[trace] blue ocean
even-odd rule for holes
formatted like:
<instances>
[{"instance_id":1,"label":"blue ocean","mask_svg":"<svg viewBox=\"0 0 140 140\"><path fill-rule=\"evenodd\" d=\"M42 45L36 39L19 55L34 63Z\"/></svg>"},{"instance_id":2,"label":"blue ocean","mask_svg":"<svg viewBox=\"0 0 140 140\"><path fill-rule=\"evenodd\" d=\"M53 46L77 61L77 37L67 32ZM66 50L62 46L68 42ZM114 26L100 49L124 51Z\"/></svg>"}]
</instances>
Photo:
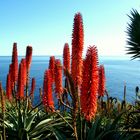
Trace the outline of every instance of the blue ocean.
<instances>
[{"instance_id":1,"label":"blue ocean","mask_svg":"<svg viewBox=\"0 0 140 140\"><path fill-rule=\"evenodd\" d=\"M123 98L124 88L125 83L126 85L126 97L127 101L132 102L134 101L135 97L135 88L136 86L140 86L140 61L136 60L131 61L130 58L122 57L100 57L99 60L99 64L104 64L105 68L106 78L106 88L110 96L115 97L116 97L120 100L124 99ZM50 56L33 56L30 73L30 78L35 77L36 81L35 97L36 101L39 99L39 88L42 88L43 84L44 71L48 68L49 60ZM0 80L2 83L4 90L6 86L6 77L8 72L9 66L9 65L11 62L11 56L1 56L0 59ZM63 59L59 56L56 56L56 58ZM24 57L19 57L19 63L21 59L22 58Z\"/></svg>"}]
</instances>

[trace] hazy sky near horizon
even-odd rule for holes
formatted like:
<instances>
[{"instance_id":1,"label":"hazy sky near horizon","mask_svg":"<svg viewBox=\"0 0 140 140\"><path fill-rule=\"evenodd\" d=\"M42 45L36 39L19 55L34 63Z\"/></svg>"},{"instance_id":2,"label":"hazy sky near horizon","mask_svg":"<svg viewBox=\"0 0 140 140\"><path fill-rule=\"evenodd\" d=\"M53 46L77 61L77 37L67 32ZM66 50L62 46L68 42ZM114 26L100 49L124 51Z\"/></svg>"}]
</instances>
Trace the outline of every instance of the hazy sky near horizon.
<instances>
[{"instance_id":1,"label":"hazy sky near horizon","mask_svg":"<svg viewBox=\"0 0 140 140\"><path fill-rule=\"evenodd\" d=\"M14 42L17 42L19 55L25 55L26 48L27 44L33 46L33 55L61 55L63 52L63 45L67 42L71 49L71 40L73 25L73 20L75 13L79 12L83 15L84 33L84 55L89 45L96 45L100 56L121 56L125 55L126 38L127 38L125 31L126 31L127 24L129 21L127 14L130 14L130 10L133 8L140 11L140 0L86 0L68 0L60 0L62 1L54 0L0 0L0 56L7 55L11 55L12 51L12 46Z\"/></svg>"}]
</instances>

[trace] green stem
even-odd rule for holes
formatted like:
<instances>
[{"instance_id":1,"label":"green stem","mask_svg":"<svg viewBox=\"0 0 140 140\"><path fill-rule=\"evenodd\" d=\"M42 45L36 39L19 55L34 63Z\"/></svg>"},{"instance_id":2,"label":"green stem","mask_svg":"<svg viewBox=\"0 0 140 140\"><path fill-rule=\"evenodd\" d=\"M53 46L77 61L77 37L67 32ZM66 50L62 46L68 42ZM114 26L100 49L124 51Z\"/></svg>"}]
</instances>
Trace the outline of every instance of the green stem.
<instances>
[{"instance_id":1,"label":"green stem","mask_svg":"<svg viewBox=\"0 0 140 140\"><path fill-rule=\"evenodd\" d=\"M126 110L126 84L124 84L124 107Z\"/></svg>"},{"instance_id":2,"label":"green stem","mask_svg":"<svg viewBox=\"0 0 140 140\"><path fill-rule=\"evenodd\" d=\"M66 107L72 110L74 109L70 106L64 103L61 97L60 98L60 103Z\"/></svg>"},{"instance_id":3,"label":"green stem","mask_svg":"<svg viewBox=\"0 0 140 140\"><path fill-rule=\"evenodd\" d=\"M107 110L109 116L110 113L110 103L109 96L107 90L105 90L105 91L107 98Z\"/></svg>"},{"instance_id":4,"label":"green stem","mask_svg":"<svg viewBox=\"0 0 140 140\"><path fill-rule=\"evenodd\" d=\"M80 135L81 139L80 137L81 140L83 139L82 134L82 121L81 108L80 95L80 88L76 89L78 90L78 106L79 112L80 126Z\"/></svg>"},{"instance_id":5,"label":"green stem","mask_svg":"<svg viewBox=\"0 0 140 140\"><path fill-rule=\"evenodd\" d=\"M37 108L42 105L42 102L41 102L33 108L32 109L29 113L30 113Z\"/></svg>"}]
</instances>

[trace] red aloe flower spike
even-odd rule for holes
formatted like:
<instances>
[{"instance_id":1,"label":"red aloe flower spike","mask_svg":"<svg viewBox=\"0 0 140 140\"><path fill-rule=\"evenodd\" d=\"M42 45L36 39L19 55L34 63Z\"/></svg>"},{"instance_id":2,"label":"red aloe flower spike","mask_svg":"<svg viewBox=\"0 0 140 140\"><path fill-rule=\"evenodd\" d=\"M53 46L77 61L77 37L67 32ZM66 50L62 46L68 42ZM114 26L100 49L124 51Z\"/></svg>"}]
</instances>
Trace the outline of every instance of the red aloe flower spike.
<instances>
[{"instance_id":1,"label":"red aloe flower spike","mask_svg":"<svg viewBox=\"0 0 140 140\"><path fill-rule=\"evenodd\" d=\"M51 112L55 111L54 110L54 103L52 93L52 84L51 73L50 69L49 69L45 71L44 77L43 92L43 101L42 99L43 103L44 107L45 105L46 111Z\"/></svg>"},{"instance_id":2,"label":"red aloe flower spike","mask_svg":"<svg viewBox=\"0 0 140 140\"><path fill-rule=\"evenodd\" d=\"M32 78L32 81L30 94L32 97L34 94L35 89L35 85L36 83L35 78Z\"/></svg>"},{"instance_id":3,"label":"red aloe flower spike","mask_svg":"<svg viewBox=\"0 0 140 140\"><path fill-rule=\"evenodd\" d=\"M89 84L90 78L88 75L88 73L90 72L86 71L86 67L90 65L86 63L88 62L85 61L88 61L84 59L83 62L83 72L82 77L81 92L80 100L81 102L81 110L83 114L86 112L87 108L87 104L88 94L87 95L89 88L89 86L88 88Z\"/></svg>"},{"instance_id":4,"label":"red aloe flower spike","mask_svg":"<svg viewBox=\"0 0 140 140\"><path fill-rule=\"evenodd\" d=\"M9 100L13 99L12 98L12 89L11 85L12 87L11 82L11 74L10 72L7 76L6 87L6 95Z\"/></svg>"},{"instance_id":5,"label":"red aloe flower spike","mask_svg":"<svg viewBox=\"0 0 140 140\"><path fill-rule=\"evenodd\" d=\"M72 42L72 67L71 69L72 77L74 81L75 86L77 87L81 85L82 79L82 56L84 37L83 24L82 15L80 13L76 13L78 14L75 14L73 27Z\"/></svg>"},{"instance_id":6,"label":"red aloe flower spike","mask_svg":"<svg viewBox=\"0 0 140 140\"><path fill-rule=\"evenodd\" d=\"M31 46L27 46L26 51L26 62L27 72L29 73L31 63L32 59L32 47Z\"/></svg>"},{"instance_id":7,"label":"red aloe flower spike","mask_svg":"<svg viewBox=\"0 0 140 140\"><path fill-rule=\"evenodd\" d=\"M55 64L55 91L57 95L58 99L63 92L62 79L62 67L61 63L59 59L56 59Z\"/></svg>"},{"instance_id":8,"label":"red aloe flower spike","mask_svg":"<svg viewBox=\"0 0 140 140\"><path fill-rule=\"evenodd\" d=\"M49 62L49 67L51 74L52 79L52 83L54 83L54 76L55 64L55 57L53 56L51 56Z\"/></svg>"},{"instance_id":9,"label":"red aloe flower spike","mask_svg":"<svg viewBox=\"0 0 140 140\"><path fill-rule=\"evenodd\" d=\"M99 70L99 88L98 92L99 96L103 96L102 97L104 96L105 88L105 73L104 66L102 65L100 65Z\"/></svg>"},{"instance_id":10,"label":"red aloe flower spike","mask_svg":"<svg viewBox=\"0 0 140 140\"><path fill-rule=\"evenodd\" d=\"M24 84L24 86L26 86L27 74L26 63L26 59L22 59L21 62L23 66L23 70L21 71L23 71L22 76Z\"/></svg>"},{"instance_id":11,"label":"red aloe flower spike","mask_svg":"<svg viewBox=\"0 0 140 140\"><path fill-rule=\"evenodd\" d=\"M64 68L70 72L70 52L68 43L65 43L63 53L63 62ZM64 72L64 74L65 74L65 73Z\"/></svg>"},{"instance_id":12,"label":"red aloe flower spike","mask_svg":"<svg viewBox=\"0 0 140 140\"><path fill-rule=\"evenodd\" d=\"M24 66L22 61L23 61L25 60L21 60L21 62L19 66L18 80L17 94L17 98L22 99L24 98L24 81L25 83L24 74Z\"/></svg>"},{"instance_id":13,"label":"red aloe flower spike","mask_svg":"<svg viewBox=\"0 0 140 140\"><path fill-rule=\"evenodd\" d=\"M84 61L83 72L83 81L81 87L81 98L80 96L81 102L81 106L82 112L84 115L86 120L90 121L95 115L96 114L97 106L97 100L98 84L98 78L99 80L98 73L98 59L97 50L95 46L90 46L87 51L86 57Z\"/></svg>"},{"instance_id":14,"label":"red aloe flower spike","mask_svg":"<svg viewBox=\"0 0 140 140\"><path fill-rule=\"evenodd\" d=\"M12 73L13 79L14 84L16 81L17 83L18 75L18 61L17 48L17 43L14 43L13 46L12 58L12 62L13 68L12 67L13 71L12 69L13 75Z\"/></svg>"}]
</instances>

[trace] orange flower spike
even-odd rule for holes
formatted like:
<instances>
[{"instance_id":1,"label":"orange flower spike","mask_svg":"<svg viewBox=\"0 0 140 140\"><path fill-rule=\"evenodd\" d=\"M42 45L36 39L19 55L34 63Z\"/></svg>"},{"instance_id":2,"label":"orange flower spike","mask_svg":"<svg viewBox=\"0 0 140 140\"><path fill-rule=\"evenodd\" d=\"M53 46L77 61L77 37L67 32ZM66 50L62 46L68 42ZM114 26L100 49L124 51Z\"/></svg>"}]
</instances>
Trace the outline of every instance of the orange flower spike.
<instances>
[{"instance_id":1,"label":"orange flower spike","mask_svg":"<svg viewBox=\"0 0 140 140\"><path fill-rule=\"evenodd\" d=\"M91 75L91 83L90 94L91 92L89 100L88 111L86 115L87 120L91 120L95 115L97 110L97 98L98 86L99 82L98 71L98 58L97 49L94 45L93 47L89 47L89 49L87 53L87 58L88 56L90 58L91 56L91 60L87 60L91 63L89 70Z\"/></svg>"},{"instance_id":2,"label":"orange flower spike","mask_svg":"<svg viewBox=\"0 0 140 140\"><path fill-rule=\"evenodd\" d=\"M13 72L13 81L14 83L17 82L18 78L18 61L17 48L17 43L14 43L13 46L12 58Z\"/></svg>"},{"instance_id":3,"label":"orange flower spike","mask_svg":"<svg viewBox=\"0 0 140 140\"><path fill-rule=\"evenodd\" d=\"M102 97L104 96L105 88L105 73L104 66L102 65L100 65L99 70L99 88L98 92L99 96L103 96Z\"/></svg>"},{"instance_id":4,"label":"orange flower spike","mask_svg":"<svg viewBox=\"0 0 140 140\"><path fill-rule=\"evenodd\" d=\"M21 99L24 98L24 78L23 78L23 75L24 75L24 70L23 70L25 68L23 67L23 63L21 62L19 66L19 73L18 73L18 87L17 87L17 98ZM22 61L22 60L21 60Z\"/></svg>"},{"instance_id":5,"label":"orange flower spike","mask_svg":"<svg viewBox=\"0 0 140 140\"><path fill-rule=\"evenodd\" d=\"M43 105L45 106L46 110L46 111L53 112L54 110L54 103L52 93L52 84L51 73L50 69L49 69L45 71L44 77L43 92Z\"/></svg>"},{"instance_id":6,"label":"orange flower spike","mask_svg":"<svg viewBox=\"0 0 140 140\"><path fill-rule=\"evenodd\" d=\"M64 68L70 72L70 52L68 43L65 43L63 51L63 64Z\"/></svg>"},{"instance_id":7,"label":"orange flower spike","mask_svg":"<svg viewBox=\"0 0 140 140\"><path fill-rule=\"evenodd\" d=\"M52 79L52 83L54 83L54 76L55 64L55 57L53 56L51 56L49 62L49 67L51 74Z\"/></svg>"},{"instance_id":8,"label":"orange flower spike","mask_svg":"<svg viewBox=\"0 0 140 140\"><path fill-rule=\"evenodd\" d=\"M45 96L46 92L47 83L46 74L46 70L44 74L44 75L43 88L43 93Z\"/></svg>"},{"instance_id":9,"label":"orange flower spike","mask_svg":"<svg viewBox=\"0 0 140 140\"><path fill-rule=\"evenodd\" d=\"M6 95L9 100L13 99L12 98L12 89L11 85L12 87L11 82L11 74L10 72L7 76L6 87Z\"/></svg>"},{"instance_id":10,"label":"orange flower spike","mask_svg":"<svg viewBox=\"0 0 140 140\"><path fill-rule=\"evenodd\" d=\"M32 78L32 81L30 94L32 97L34 95L35 87L36 83L35 78Z\"/></svg>"},{"instance_id":11,"label":"orange flower spike","mask_svg":"<svg viewBox=\"0 0 140 140\"><path fill-rule=\"evenodd\" d=\"M26 67L27 69L26 64L26 59L22 59L21 62L23 66L22 69L23 67L22 72L23 70L22 77L24 83L24 86L26 86L27 75L27 71Z\"/></svg>"},{"instance_id":12,"label":"orange flower spike","mask_svg":"<svg viewBox=\"0 0 140 140\"><path fill-rule=\"evenodd\" d=\"M97 50L95 46L90 46L87 51L86 57L84 61L83 77L83 81L81 87L81 105L82 111L86 119L87 120L89 121L95 116L97 108L97 100L98 84L99 79L98 74L98 59Z\"/></svg>"},{"instance_id":13,"label":"orange flower spike","mask_svg":"<svg viewBox=\"0 0 140 140\"><path fill-rule=\"evenodd\" d=\"M73 80L74 80L75 86L80 86L82 81L82 54L83 50L84 38L83 23L82 16L80 13L77 13L74 18L73 30L72 39L72 67L71 71Z\"/></svg>"},{"instance_id":14,"label":"orange flower spike","mask_svg":"<svg viewBox=\"0 0 140 140\"><path fill-rule=\"evenodd\" d=\"M59 97L63 92L62 79L62 67L61 63L59 59L56 59L55 64L55 91L57 95L58 99Z\"/></svg>"},{"instance_id":15,"label":"orange flower spike","mask_svg":"<svg viewBox=\"0 0 140 140\"><path fill-rule=\"evenodd\" d=\"M27 46L26 51L26 62L27 72L29 73L30 68L32 59L32 47L31 46Z\"/></svg>"},{"instance_id":16,"label":"orange flower spike","mask_svg":"<svg viewBox=\"0 0 140 140\"><path fill-rule=\"evenodd\" d=\"M81 110L84 114L87 110L87 104L88 94L87 94L89 89L89 85L90 77L88 75L89 72L85 69L89 67L89 63L88 65L87 60L84 60L83 63L83 70L82 79L83 79L81 87L81 94L80 98L81 102Z\"/></svg>"}]
</instances>

